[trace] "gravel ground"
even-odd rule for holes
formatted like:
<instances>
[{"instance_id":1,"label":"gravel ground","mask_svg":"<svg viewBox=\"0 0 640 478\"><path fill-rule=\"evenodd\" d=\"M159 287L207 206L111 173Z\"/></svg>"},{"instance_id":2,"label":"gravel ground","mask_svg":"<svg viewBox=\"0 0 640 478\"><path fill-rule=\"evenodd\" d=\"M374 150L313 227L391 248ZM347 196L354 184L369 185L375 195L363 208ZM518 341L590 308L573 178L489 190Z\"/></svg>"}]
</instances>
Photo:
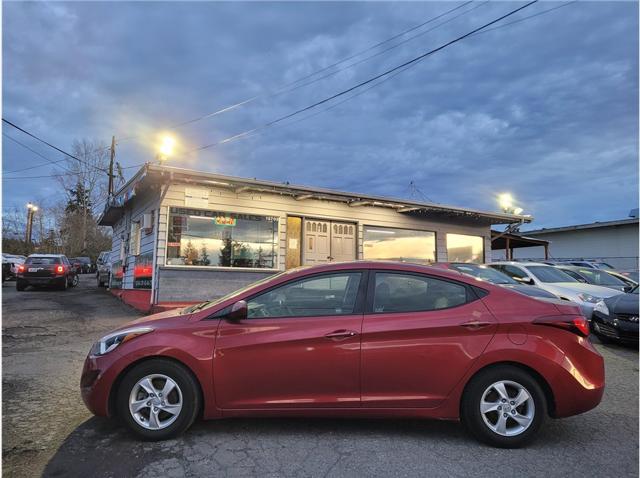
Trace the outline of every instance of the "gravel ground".
<instances>
[{"instance_id":1,"label":"gravel ground","mask_svg":"<svg viewBox=\"0 0 640 478\"><path fill-rule=\"evenodd\" d=\"M13 281L3 285L3 475L7 477L64 476L126 477L143 476L306 476L310 477L409 476L638 476L638 351L613 345L597 345L606 360L607 387L602 405L589 413L563 420L548 420L535 444L523 450L499 450L476 444L457 423L408 420L239 419L198 423L180 439L158 443L135 442L115 421L91 416L81 401L78 385L82 362L93 341L104 332L139 315L93 284L93 276L83 275L79 288L66 291L29 291L17 294Z\"/></svg>"}]
</instances>

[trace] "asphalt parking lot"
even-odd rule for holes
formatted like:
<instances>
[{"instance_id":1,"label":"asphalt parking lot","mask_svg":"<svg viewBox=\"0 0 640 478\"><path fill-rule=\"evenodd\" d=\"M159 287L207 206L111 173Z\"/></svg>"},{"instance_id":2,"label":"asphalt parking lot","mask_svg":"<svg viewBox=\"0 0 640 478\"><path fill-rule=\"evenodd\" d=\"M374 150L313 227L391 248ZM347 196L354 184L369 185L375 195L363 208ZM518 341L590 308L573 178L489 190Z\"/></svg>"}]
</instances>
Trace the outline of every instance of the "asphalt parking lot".
<instances>
[{"instance_id":1,"label":"asphalt parking lot","mask_svg":"<svg viewBox=\"0 0 640 478\"><path fill-rule=\"evenodd\" d=\"M115 421L91 416L82 403L78 385L83 360L93 341L106 331L140 316L102 289L97 289L93 275L82 275L80 287L66 291L33 290L17 293L14 281L2 286L3 352L3 475L7 477L59 476L127 477L140 476L301 476L305 477L416 476L638 476L638 350L612 345L596 345L606 360L607 386L603 401L598 408L579 417L547 421L537 441L527 449L501 450L483 446L470 439L458 423L408 420L236 419L198 423L180 439L157 443L146 443L133 440Z\"/></svg>"}]
</instances>

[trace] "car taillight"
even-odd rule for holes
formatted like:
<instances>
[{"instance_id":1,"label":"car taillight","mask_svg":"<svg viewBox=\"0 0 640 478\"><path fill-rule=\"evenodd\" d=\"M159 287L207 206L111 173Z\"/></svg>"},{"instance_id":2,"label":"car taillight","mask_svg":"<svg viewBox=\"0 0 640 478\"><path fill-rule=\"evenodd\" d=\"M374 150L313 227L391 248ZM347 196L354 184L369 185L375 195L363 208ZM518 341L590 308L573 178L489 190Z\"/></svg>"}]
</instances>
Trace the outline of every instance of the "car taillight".
<instances>
[{"instance_id":1,"label":"car taillight","mask_svg":"<svg viewBox=\"0 0 640 478\"><path fill-rule=\"evenodd\" d=\"M64 273L64 266L60 265L59 264L56 268L56 273L60 273L58 274Z\"/></svg>"},{"instance_id":2,"label":"car taillight","mask_svg":"<svg viewBox=\"0 0 640 478\"><path fill-rule=\"evenodd\" d=\"M533 320L534 324L551 326L564 329L582 336L587 337L589 334L589 327L588 320L583 316L557 316L553 317L544 317Z\"/></svg>"},{"instance_id":3,"label":"car taillight","mask_svg":"<svg viewBox=\"0 0 640 478\"><path fill-rule=\"evenodd\" d=\"M25 266L23 265L19 265L18 268L18 272L24 272L25 270Z\"/></svg>"}]
</instances>

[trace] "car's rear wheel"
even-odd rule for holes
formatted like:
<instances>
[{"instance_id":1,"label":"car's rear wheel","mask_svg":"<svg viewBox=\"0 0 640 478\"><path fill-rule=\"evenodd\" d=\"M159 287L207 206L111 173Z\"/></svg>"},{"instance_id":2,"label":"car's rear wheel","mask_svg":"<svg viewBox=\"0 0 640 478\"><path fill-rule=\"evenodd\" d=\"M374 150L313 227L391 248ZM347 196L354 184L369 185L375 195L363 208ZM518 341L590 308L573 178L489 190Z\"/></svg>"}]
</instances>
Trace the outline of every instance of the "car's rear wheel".
<instances>
[{"instance_id":1,"label":"car's rear wheel","mask_svg":"<svg viewBox=\"0 0 640 478\"><path fill-rule=\"evenodd\" d=\"M74 275L71 282L71 287L76 287L79 283L79 277L76 275Z\"/></svg>"},{"instance_id":2,"label":"car's rear wheel","mask_svg":"<svg viewBox=\"0 0 640 478\"><path fill-rule=\"evenodd\" d=\"M26 289L27 285L24 281L18 280L16 282L16 290L19 291L23 291Z\"/></svg>"},{"instance_id":3,"label":"car's rear wheel","mask_svg":"<svg viewBox=\"0 0 640 478\"><path fill-rule=\"evenodd\" d=\"M461 406L461 418L466 427L478 440L493 446L504 448L516 448L526 445L535 437L547 414L546 398L542 389L534 377L522 369L511 366L501 366L484 370L471 379L465 390Z\"/></svg>"},{"instance_id":4,"label":"car's rear wheel","mask_svg":"<svg viewBox=\"0 0 640 478\"><path fill-rule=\"evenodd\" d=\"M138 436L148 440L162 440L174 437L186 431L195 420L200 407L200 396L198 384L192 374L180 364L164 359L155 359L140 364L131 369L123 379L117 392L117 408L118 414L127 427Z\"/></svg>"}]
</instances>

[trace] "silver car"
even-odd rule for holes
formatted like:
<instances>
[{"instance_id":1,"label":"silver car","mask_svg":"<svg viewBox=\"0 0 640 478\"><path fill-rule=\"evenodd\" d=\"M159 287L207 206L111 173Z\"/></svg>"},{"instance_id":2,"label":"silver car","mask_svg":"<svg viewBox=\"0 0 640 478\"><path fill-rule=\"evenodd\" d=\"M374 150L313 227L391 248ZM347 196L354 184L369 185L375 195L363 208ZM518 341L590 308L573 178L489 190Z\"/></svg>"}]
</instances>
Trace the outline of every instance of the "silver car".
<instances>
[{"instance_id":1,"label":"silver car","mask_svg":"<svg viewBox=\"0 0 640 478\"><path fill-rule=\"evenodd\" d=\"M96 274L97 282L98 287L102 287L109 286L110 275L111 273L110 255L110 251L104 251L100 253L96 262L97 266L97 270Z\"/></svg>"},{"instance_id":2,"label":"silver car","mask_svg":"<svg viewBox=\"0 0 640 478\"><path fill-rule=\"evenodd\" d=\"M541 263L529 262L524 263L518 262L495 262L488 265L508 275L519 282L537 286L550 292L562 299L572 301L579 305L585 317L590 320L595 306L600 300L620 294L623 292L605 287L580 282L556 267Z\"/></svg>"}]
</instances>

